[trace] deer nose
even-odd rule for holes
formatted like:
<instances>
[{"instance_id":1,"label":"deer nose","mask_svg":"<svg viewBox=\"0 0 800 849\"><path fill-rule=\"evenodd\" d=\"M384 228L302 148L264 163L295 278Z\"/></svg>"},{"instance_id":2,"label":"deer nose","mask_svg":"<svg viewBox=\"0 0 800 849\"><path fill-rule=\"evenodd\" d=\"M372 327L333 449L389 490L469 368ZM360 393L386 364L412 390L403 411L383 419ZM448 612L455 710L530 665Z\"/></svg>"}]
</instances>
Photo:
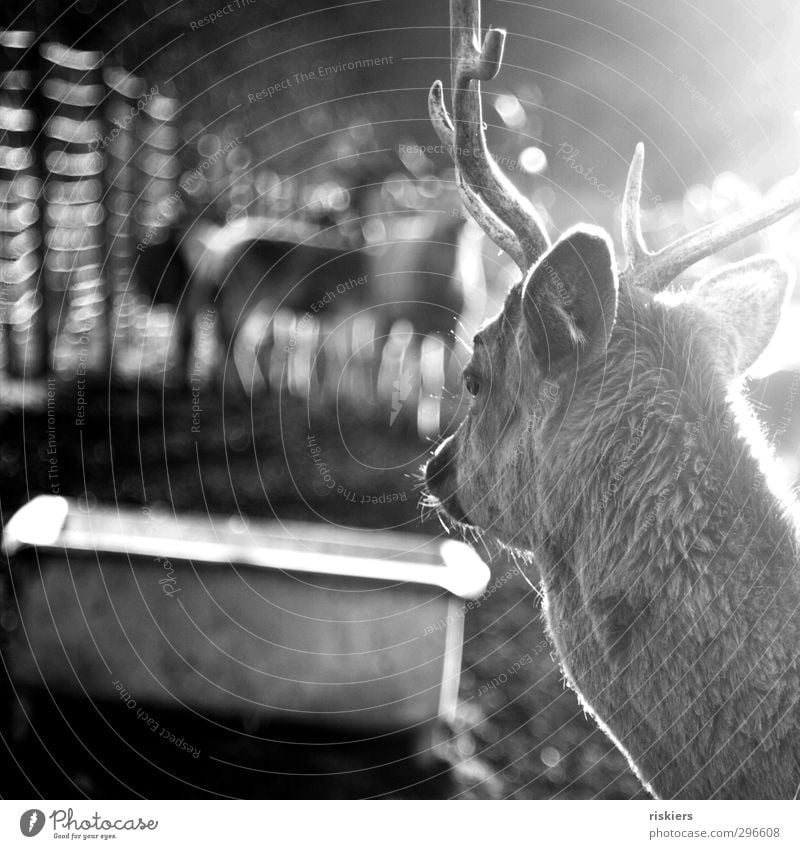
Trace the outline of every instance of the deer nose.
<instances>
[{"instance_id":1,"label":"deer nose","mask_svg":"<svg viewBox=\"0 0 800 849\"><path fill-rule=\"evenodd\" d=\"M425 471L425 478L427 487L434 496L443 500L451 494L452 486L447 487L448 479L454 477L454 460L452 448L454 438L450 437L439 446L431 459L427 463Z\"/></svg>"},{"instance_id":2,"label":"deer nose","mask_svg":"<svg viewBox=\"0 0 800 849\"><path fill-rule=\"evenodd\" d=\"M456 488L454 438L450 437L438 447L434 455L429 461L425 470L425 477L427 489L439 500L446 511L450 516L458 521L469 523L469 519L457 499Z\"/></svg>"}]
</instances>

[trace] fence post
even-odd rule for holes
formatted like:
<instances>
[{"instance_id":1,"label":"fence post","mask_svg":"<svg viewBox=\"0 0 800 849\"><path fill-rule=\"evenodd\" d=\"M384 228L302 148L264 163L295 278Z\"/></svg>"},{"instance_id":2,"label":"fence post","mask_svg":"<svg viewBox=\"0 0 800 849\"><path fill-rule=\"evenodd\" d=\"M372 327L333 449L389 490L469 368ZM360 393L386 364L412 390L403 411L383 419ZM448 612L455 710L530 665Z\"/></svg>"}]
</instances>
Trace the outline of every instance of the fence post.
<instances>
[{"instance_id":1,"label":"fence post","mask_svg":"<svg viewBox=\"0 0 800 849\"><path fill-rule=\"evenodd\" d=\"M43 304L42 259L43 213L41 160L36 142L42 123L38 86L39 74L36 32L26 29L0 31L0 130L4 136L0 151L0 295L0 333L2 337L2 370L15 377L35 377L46 372L48 365L47 329Z\"/></svg>"}]
</instances>

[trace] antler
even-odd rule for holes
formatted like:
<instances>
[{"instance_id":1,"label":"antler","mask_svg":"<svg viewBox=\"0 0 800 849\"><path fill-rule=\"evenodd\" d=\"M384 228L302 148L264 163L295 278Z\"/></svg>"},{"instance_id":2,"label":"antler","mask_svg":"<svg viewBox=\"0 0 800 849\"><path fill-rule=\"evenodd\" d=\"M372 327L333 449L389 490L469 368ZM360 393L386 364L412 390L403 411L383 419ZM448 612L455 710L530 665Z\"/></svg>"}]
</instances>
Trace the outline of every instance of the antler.
<instances>
[{"instance_id":1,"label":"antler","mask_svg":"<svg viewBox=\"0 0 800 849\"><path fill-rule=\"evenodd\" d=\"M499 29L488 29L481 48L477 46L480 29L480 0L451 0L450 6L454 125L450 120L444 102L442 83L438 80L432 86L429 97L429 111L436 130L443 143L452 148L459 189L465 204L476 221L495 243L509 254L524 274L549 247L549 240L543 225L533 207L501 172L488 151L484 134L479 81L493 79L501 65L506 31Z\"/></svg>"},{"instance_id":2,"label":"antler","mask_svg":"<svg viewBox=\"0 0 800 849\"><path fill-rule=\"evenodd\" d=\"M622 239L628 262L625 273L633 278L636 284L657 292L663 290L681 273L700 260L774 223L800 207L800 181L796 178L789 182L777 197L732 214L721 220L707 225L674 241L657 252L649 252L641 232L640 202L644 154L644 146L638 143L629 170L622 207Z\"/></svg>"},{"instance_id":3,"label":"antler","mask_svg":"<svg viewBox=\"0 0 800 849\"><path fill-rule=\"evenodd\" d=\"M529 268L525 254L514 231L495 215L466 181L462 170L456 167L456 180L462 199L471 215L493 242L506 252L524 273ZM436 131L443 144L454 151L455 147L454 130L444 105L442 84L437 80L432 86L429 96L429 112Z\"/></svg>"}]
</instances>

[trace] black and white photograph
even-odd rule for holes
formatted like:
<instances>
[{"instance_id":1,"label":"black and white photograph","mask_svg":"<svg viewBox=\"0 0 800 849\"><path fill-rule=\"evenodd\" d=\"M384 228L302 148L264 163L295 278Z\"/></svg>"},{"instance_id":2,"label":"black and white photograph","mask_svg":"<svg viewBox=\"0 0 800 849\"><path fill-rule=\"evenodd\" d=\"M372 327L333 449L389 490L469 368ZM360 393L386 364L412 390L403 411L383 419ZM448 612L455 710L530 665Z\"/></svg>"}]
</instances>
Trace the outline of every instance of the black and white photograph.
<instances>
[{"instance_id":1,"label":"black and white photograph","mask_svg":"<svg viewBox=\"0 0 800 849\"><path fill-rule=\"evenodd\" d=\"M423 820L464 830L464 810L445 803L519 800L529 805L466 809L561 824L559 845L798 846L800 786L800 284L800 7L784 0L1 0L0 40L0 845L29 845L27 839L122 840L133 846L265 845L260 818L287 816L282 842L335 809L327 844L361 846L347 822L369 816L373 841L424 839ZM474 842L520 840L512 820Z\"/></svg>"}]
</instances>

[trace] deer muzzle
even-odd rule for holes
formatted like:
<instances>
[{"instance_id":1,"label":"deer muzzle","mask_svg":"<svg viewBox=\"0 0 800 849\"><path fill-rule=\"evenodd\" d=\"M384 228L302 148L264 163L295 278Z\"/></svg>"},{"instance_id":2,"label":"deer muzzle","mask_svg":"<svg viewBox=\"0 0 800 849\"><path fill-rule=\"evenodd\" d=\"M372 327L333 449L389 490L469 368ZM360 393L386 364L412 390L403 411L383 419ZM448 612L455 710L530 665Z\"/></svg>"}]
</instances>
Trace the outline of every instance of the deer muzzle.
<instances>
[{"instance_id":1,"label":"deer muzzle","mask_svg":"<svg viewBox=\"0 0 800 849\"><path fill-rule=\"evenodd\" d=\"M427 464L425 470L425 479L427 491L439 501L438 509L457 522L471 524L470 520L458 501L457 494L456 454L454 437L451 436L441 444Z\"/></svg>"}]
</instances>

